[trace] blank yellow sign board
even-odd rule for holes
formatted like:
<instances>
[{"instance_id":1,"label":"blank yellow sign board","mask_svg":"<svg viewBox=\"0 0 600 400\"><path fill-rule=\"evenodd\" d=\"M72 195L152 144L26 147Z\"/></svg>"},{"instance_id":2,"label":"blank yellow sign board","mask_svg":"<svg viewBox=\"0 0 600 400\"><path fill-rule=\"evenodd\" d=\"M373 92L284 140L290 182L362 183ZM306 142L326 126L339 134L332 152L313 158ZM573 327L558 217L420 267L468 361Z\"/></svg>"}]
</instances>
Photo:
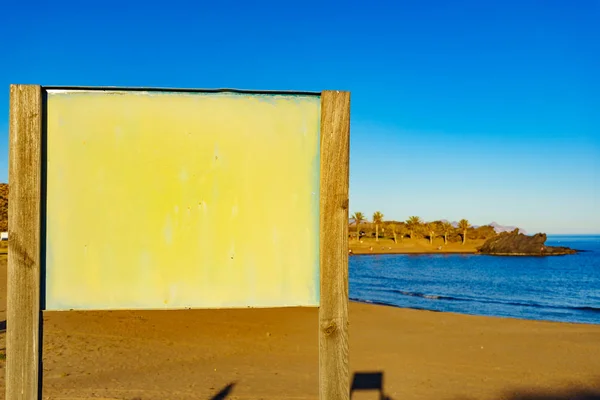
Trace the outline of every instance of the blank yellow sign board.
<instances>
[{"instance_id":1,"label":"blank yellow sign board","mask_svg":"<svg viewBox=\"0 0 600 400\"><path fill-rule=\"evenodd\" d=\"M45 306L45 310L90 309L151 309L304 306L319 306L319 184L320 99L318 95L105 90L60 90L47 91L46 118Z\"/></svg>"}]
</instances>

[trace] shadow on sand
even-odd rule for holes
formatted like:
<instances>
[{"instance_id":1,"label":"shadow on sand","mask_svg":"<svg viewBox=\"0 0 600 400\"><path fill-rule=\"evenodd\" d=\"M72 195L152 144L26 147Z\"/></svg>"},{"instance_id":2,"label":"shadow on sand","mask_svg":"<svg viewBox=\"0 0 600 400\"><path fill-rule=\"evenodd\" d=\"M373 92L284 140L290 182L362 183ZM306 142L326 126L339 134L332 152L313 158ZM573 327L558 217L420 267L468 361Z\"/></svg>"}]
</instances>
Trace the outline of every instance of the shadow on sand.
<instances>
[{"instance_id":1,"label":"shadow on sand","mask_svg":"<svg viewBox=\"0 0 600 400\"><path fill-rule=\"evenodd\" d=\"M558 389L555 391L536 391L524 389L514 390L508 391L503 394L499 394L497 398L504 400L600 400L600 382L597 383L597 389L581 389L577 388L565 389ZM350 400L354 392L359 391L373 391L379 400L400 400L400 398L394 399L385 394L384 385L384 372L358 372L353 375L350 391ZM211 398L209 400L227 400L233 389L236 383L232 382ZM453 400L476 400L475 398L465 397L460 397Z\"/></svg>"},{"instance_id":2,"label":"shadow on sand","mask_svg":"<svg viewBox=\"0 0 600 400\"><path fill-rule=\"evenodd\" d=\"M497 396L498 400L595 400L600 400L600 381L594 385L592 389L573 388L567 389L558 389L554 391L538 391L522 389L507 391ZM352 398L352 394L357 391L372 391L376 392L380 400L395 400L385 394L384 381L384 372L379 371L377 372L358 372L354 374L350 391L350 398ZM463 398L457 398L454 400L476 400L473 398L465 397Z\"/></svg>"},{"instance_id":3,"label":"shadow on sand","mask_svg":"<svg viewBox=\"0 0 600 400\"><path fill-rule=\"evenodd\" d=\"M517 390L506 392L504 396L498 397L499 399L512 400L600 400L600 389L585 389L573 388L566 390L562 389L554 391L542 391L536 392L532 390L523 390L521 391ZM475 400L473 399L465 398L459 400Z\"/></svg>"},{"instance_id":4,"label":"shadow on sand","mask_svg":"<svg viewBox=\"0 0 600 400\"><path fill-rule=\"evenodd\" d=\"M215 395L209 399L212 400L226 400L228 395L232 392L234 385L235 387L235 382L232 382Z\"/></svg>"},{"instance_id":5,"label":"shadow on sand","mask_svg":"<svg viewBox=\"0 0 600 400\"><path fill-rule=\"evenodd\" d=\"M357 391L376 391L379 396L379 400L392 400L391 398L385 395L384 390L383 372L356 372L353 377L350 390L350 398L352 398L353 393Z\"/></svg>"}]
</instances>

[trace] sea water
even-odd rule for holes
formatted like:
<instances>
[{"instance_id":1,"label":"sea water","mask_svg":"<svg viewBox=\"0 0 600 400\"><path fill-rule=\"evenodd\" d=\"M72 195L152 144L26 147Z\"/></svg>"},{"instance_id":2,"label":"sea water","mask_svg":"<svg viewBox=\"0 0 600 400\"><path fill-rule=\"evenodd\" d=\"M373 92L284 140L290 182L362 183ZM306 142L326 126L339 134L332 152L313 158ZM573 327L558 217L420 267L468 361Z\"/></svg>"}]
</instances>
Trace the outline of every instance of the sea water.
<instances>
[{"instance_id":1,"label":"sea water","mask_svg":"<svg viewBox=\"0 0 600 400\"><path fill-rule=\"evenodd\" d=\"M565 236L548 236L547 246L564 246L583 251L573 255L540 257L430 254L406 255L371 255L351 256L349 262L349 280L351 300L409 308L480 315L567 322L600 324L600 236L569 235Z\"/></svg>"}]
</instances>

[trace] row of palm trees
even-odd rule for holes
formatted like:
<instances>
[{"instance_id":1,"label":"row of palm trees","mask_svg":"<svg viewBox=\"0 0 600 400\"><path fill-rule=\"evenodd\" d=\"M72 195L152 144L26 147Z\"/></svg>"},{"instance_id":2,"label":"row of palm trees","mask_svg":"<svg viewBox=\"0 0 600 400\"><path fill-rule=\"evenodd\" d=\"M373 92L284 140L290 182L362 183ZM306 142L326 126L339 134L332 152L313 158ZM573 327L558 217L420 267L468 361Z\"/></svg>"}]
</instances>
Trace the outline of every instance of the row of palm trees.
<instances>
[{"instance_id":1,"label":"row of palm trees","mask_svg":"<svg viewBox=\"0 0 600 400\"><path fill-rule=\"evenodd\" d=\"M399 229L395 223L391 223L387 226L392 231L394 242L397 242L397 234L399 233L402 239L407 233L411 239L413 239L415 231L422 227L424 227L429 237L430 244L433 244L433 238L437 235L443 236L445 245L448 243L448 237L455 229L451 223L447 222L430 222L426 223L422 221L420 217L411 215ZM373 215L372 222L375 226L376 232L376 241L379 241L379 227L383 225L383 220L384 216L381 212L377 211ZM462 218L458 223L458 228L462 233L462 244L466 244L466 237L467 231L471 226L468 220ZM360 237L360 224L367 221L362 212L355 212L352 216L355 222L356 226L357 237Z\"/></svg>"}]
</instances>

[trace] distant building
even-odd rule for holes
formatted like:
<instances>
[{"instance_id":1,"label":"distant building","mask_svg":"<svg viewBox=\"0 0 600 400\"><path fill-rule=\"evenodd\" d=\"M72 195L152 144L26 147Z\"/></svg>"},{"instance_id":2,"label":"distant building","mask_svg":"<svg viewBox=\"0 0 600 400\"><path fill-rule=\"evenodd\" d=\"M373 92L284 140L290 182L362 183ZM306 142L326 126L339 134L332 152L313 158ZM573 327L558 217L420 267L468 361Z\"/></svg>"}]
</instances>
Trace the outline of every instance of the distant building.
<instances>
[{"instance_id":1,"label":"distant building","mask_svg":"<svg viewBox=\"0 0 600 400\"><path fill-rule=\"evenodd\" d=\"M0 235L0 241L7 241L8 239L8 232L1 232Z\"/></svg>"}]
</instances>

